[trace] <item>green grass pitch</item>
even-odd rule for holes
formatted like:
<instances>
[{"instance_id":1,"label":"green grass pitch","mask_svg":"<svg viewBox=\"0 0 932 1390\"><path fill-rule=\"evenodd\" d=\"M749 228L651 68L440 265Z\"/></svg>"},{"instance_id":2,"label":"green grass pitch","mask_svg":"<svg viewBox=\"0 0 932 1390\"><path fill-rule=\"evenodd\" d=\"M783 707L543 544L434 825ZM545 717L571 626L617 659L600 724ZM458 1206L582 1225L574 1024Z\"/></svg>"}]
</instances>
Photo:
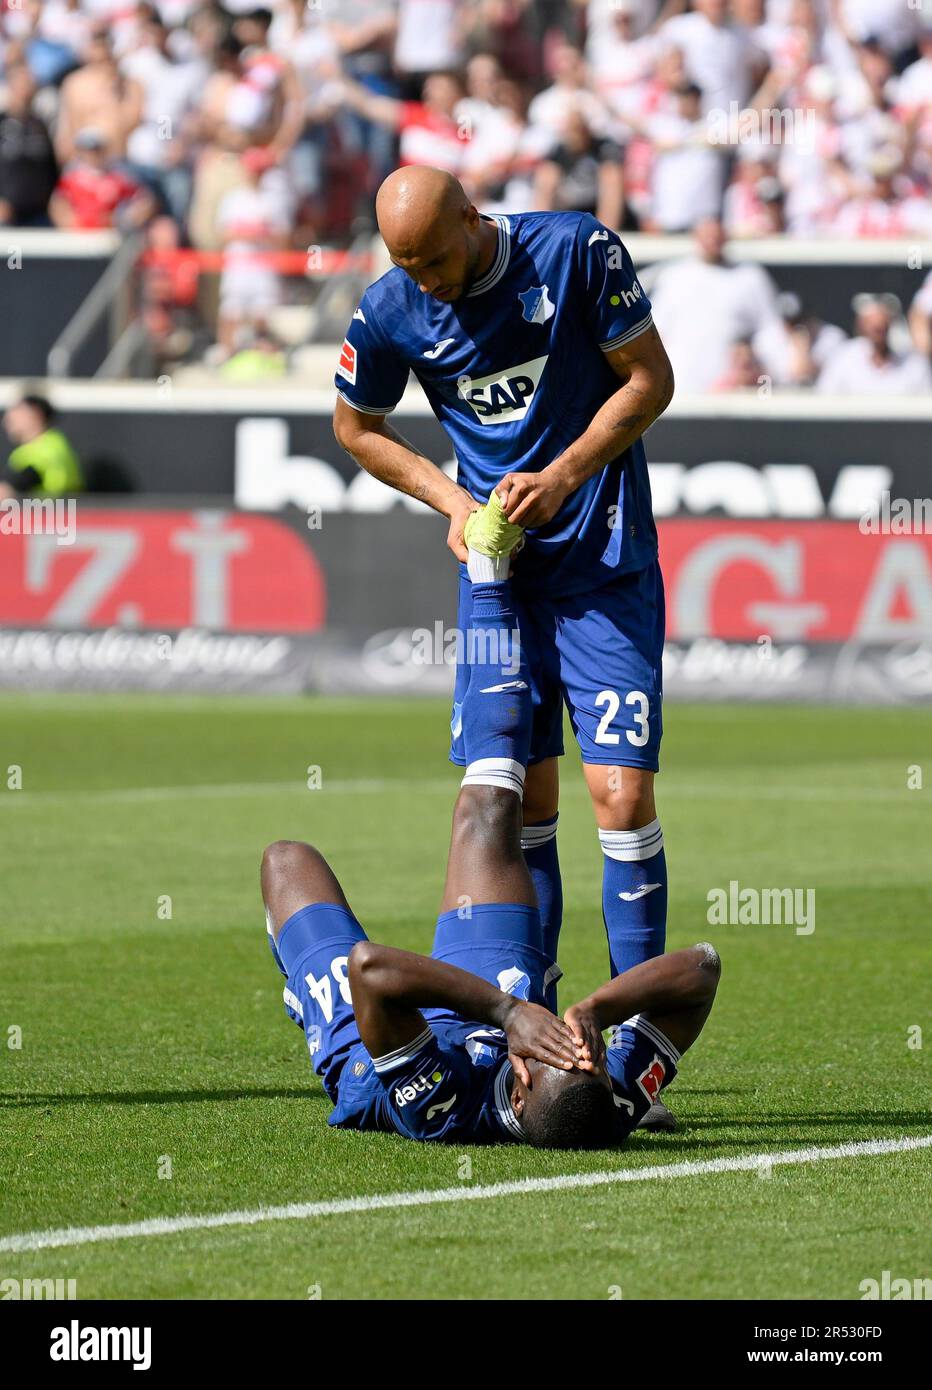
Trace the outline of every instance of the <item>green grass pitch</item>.
<instances>
[{"instance_id":1,"label":"green grass pitch","mask_svg":"<svg viewBox=\"0 0 932 1390\"><path fill-rule=\"evenodd\" d=\"M668 1097L683 1125L675 1136L638 1135L619 1153L550 1155L511 1145L458 1151L327 1129L327 1101L309 1067L304 1040L280 1007L280 979L267 949L256 878L263 844L280 837L309 838L327 853L373 938L428 950L442 879L457 772L445 763L447 708L438 702L7 696L0 699L0 831L4 853L0 1014L0 1236L32 1231L697 1160L932 1133L929 1111L932 722L921 710L669 705L658 797L671 873L670 947L714 939L725 964L717 1008ZM731 1172L181 1233L0 1256L0 1278L75 1278L79 1297L364 1298L858 1298L861 1279L927 1275L929 1150L753 1171ZM599 982L607 966L600 910L600 855L575 751L565 759L560 845L567 898L562 944L565 1004ZM815 888L817 924L809 937L784 926L708 926L706 893L735 879L743 886ZM925 790L906 785L913 765L923 769ZM320 789L307 789L308 767L320 767Z\"/></svg>"}]
</instances>

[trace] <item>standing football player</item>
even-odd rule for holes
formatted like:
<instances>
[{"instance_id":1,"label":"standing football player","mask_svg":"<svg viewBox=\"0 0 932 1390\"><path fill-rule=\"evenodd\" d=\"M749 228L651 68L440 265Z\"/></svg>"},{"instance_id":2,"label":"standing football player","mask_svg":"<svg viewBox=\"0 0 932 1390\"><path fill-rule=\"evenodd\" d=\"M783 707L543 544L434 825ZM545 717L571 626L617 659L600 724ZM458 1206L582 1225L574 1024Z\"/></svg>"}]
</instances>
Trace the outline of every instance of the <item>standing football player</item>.
<instances>
[{"instance_id":1,"label":"standing football player","mask_svg":"<svg viewBox=\"0 0 932 1390\"><path fill-rule=\"evenodd\" d=\"M395 267L368 289L353 316L336 371L335 438L367 472L449 517L448 543L461 562L466 560L463 530L469 515L494 492L499 504L484 510L470 544L486 553L489 581L501 578L513 562L514 597L533 688L534 724L523 806L522 844L541 910L546 953L555 959L563 909L556 839L564 702L580 748L603 854L602 904L613 977L664 952L668 877L653 788L662 730L663 591L642 434L667 406L674 390L671 368L629 257L617 234L586 213L534 213L489 217L480 214L451 175L423 167L399 169L384 182L377 197L377 223ZM386 419L402 397L410 371L415 373L458 458L456 483L403 439ZM461 709L468 670L457 666L450 759L464 766ZM462 562L458 631L469 629L472 588ZM527 544L510 562L501 539L510 524L526 529ZM672 1127L672 1116L659 1104L646 1119L655 1127Z\"/></svg>"}]
</instances>

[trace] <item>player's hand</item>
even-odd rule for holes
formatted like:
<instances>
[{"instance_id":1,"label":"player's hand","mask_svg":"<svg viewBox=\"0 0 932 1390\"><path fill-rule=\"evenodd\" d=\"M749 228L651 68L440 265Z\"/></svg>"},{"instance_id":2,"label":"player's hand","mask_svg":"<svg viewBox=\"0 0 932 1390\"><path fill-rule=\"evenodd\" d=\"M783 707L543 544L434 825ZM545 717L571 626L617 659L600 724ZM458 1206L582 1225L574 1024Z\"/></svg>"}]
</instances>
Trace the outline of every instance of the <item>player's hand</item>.
<instances>
[{"instance_id":1,"label":"player's hand","mask_svg":"<svg viewBox=\"0 0 932 1390\"><path fill-rule=\"evenodd\" d=\"M586 1008L585 1004L573 1005L565 1011L564 1020L572 1032L577 1050L578 1058L576 1065L582 1070L596 1071L602 1068L605 1058L605 1044L598 1022L592 1012Z\"/></svg>"},{"instance_id":2,"label":"player's hand","mask_svg":"<svg viewBox=\"0 0 932 1390\"><path fill-rule=\"evenodd\" d=\"M508 473L495 488L509 521L526 528L543 526L553 519L562 505L568 493L567 487L547 467L538 473Z\"/></svg>"},{"instance_id":3,"label":"player's hand","mask_svg":"<svg viewBox=\"0 0 932 1390\"><path fill-rule=\"evenodd\" d=\"M517 1075L527 1086L531 1083L524 1059L535 1059L562 1070L571 1070L576 1064L577 1050L572 1031L562 1020L541 1006L515 999L502 1025L508 1041L510 1059Z\"/></svg>"},{"instance_id":4,"label":"player's hand","mask_svg":"<svg viewBox=\"0 0 932 1390\"><path fill-rule=\"evenodd\" d=\"M465 563L468 558L468 552L463 537L463 529L469 515L480 508L480 504L466 492L458 494L447 513L450 523L448 531L447 544L459 561Z\"/></svg>"}]
</instances>

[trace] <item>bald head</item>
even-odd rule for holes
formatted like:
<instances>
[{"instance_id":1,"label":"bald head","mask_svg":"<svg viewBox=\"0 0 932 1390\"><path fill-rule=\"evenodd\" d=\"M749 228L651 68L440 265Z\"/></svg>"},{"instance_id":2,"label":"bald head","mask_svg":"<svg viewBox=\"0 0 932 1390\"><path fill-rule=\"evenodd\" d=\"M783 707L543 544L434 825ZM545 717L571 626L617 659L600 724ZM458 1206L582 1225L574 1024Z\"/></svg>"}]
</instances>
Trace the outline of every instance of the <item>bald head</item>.
<instances>
[{"instance_id":1,"label":"bald head","mask_svg":"<svg viewBox=\"0 0 932 1390\"><path fill-rule=\"evenodd\" d=\"M414 279L423 291L447 302L457 298L468 289L483 261L491 261L497 237L494 224L483 222L458 181L448 172L430 167L416 166L399 169L385 179L377 193L376 212L379 229L392 260Z\"/></svg>"},{"instance_id":2,"label":"bald head","mask_svg":"<svg viewBox=\"0 0 932 1390\"><path fill-rule=\"evenodd\" d=\"M468 211L470 203L461 185L451 174L436 168L416 166L396 170L385 179L377 193L376 212L380 232L391 254L417 254L417 249L440 229L452 230Z\"/></svg>"}]
</instances>

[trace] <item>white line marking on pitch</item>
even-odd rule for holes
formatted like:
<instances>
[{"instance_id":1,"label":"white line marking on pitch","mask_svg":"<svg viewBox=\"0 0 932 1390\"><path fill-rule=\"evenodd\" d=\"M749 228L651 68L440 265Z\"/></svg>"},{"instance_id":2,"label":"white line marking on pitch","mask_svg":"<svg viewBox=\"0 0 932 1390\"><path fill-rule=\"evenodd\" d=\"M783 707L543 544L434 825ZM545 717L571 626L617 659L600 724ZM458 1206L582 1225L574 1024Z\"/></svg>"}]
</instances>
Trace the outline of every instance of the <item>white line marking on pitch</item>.
<instances>
[{"instance_id":1,"label":"white line marking on pitch","mask_svg":"<svg viewBox=\"0 0 932 1390\"><path fill-rule=\"evenodd\" d=\"M5 798L0 797L0 807L12 805L16 802L25 805L80 802L105 803L152 803L189 798L224 798L307 793L309 789L304 782L294 780L275 782L204 784L64 791L20 792ZM409 779L362 778L358 779L329 779L323 784L328 792L359 794L384 792L391 787L407 787L417 790L456 790L456 779Z\"/></svg>"},{"instance_id":2,"label":"white line marking on pitch","mask_svg":"<svg viewBox=\"0 0 932 1390\"><path fill-rule=\"evenodd\" d=\"M932 1146L932 1135L845 1143L840 1145L644 1167L509 1181L481 1186L390 1193L210 1214L154 1218L132 1223L67 1228L11 1235L0 1239L0 1253L19 1253L128 1239L170 1235L186 1231L255 1225L273 1221L299 1220L372 1211L490 1199L635 1182L750 1170L762 1167L803 1164L842 1159L869 1157L923 1149Z\"/></svg>"},{"instance_id":3,"label":"white line marking on pitch","mask_svg":"<svg viewBox=\"0 0 932 1390\"><path fill-rule=\"evenodd\" d=\"M76 803L122 804L157 803L181 799L246 798L253 796L304 794L310 789L300 780L273 782L198 784L165 786L37 791L22 791L0 797L0 808ZM672 780L664 787L673 800L748 800L830 802L851 802L852 792L848 788L762 787L744 788L722 785L678 786ZM326 779L320 791L344 794L375 794L403 788L424 792L453 793L458 786L453 776L445 779L388 778ZM919 804L909 798L908 790L868 788L857 791L858 800ZM562 793L564 799L585 793L585 787L565 786Z\"/></svg>"}]
</instances>

